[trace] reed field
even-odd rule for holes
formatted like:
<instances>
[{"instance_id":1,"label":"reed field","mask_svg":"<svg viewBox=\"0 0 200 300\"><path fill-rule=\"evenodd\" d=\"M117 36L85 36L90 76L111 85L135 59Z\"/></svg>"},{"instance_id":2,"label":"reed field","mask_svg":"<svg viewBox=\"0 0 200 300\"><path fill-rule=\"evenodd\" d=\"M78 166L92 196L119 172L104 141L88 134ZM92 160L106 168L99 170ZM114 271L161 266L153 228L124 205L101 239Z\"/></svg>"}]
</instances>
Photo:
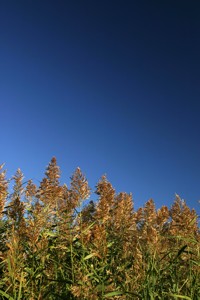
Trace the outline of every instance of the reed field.
<instances>
[{"instance_id":1,"label":"reed field","mask_svg":"<svg viewBox=\"0 0 200 300\"><path fill-rule=\"evenodd\" d=\"M52 158L40 183L36 186L32 180L25 182L20 168L11 179L6 179L6 172L2 164L0 168L0 299L18 300L22 299L27 300L59 299L74 300L132 299L153 300L177 299L200 300L200 236L197 213L188 207L185 202L177 194L171 207L163 206L157 210L152 199L148 200L143 206L135 211L132 195L124 192L117 194L106 176L102 176L96 186L97 200L92 201L91 191L86 178L78 167L71 178L71 182L69 187L60 184L60 169L57 164L56 158ZM10 193L10 181L14 187Z\"/></svg>"}]
</instances>

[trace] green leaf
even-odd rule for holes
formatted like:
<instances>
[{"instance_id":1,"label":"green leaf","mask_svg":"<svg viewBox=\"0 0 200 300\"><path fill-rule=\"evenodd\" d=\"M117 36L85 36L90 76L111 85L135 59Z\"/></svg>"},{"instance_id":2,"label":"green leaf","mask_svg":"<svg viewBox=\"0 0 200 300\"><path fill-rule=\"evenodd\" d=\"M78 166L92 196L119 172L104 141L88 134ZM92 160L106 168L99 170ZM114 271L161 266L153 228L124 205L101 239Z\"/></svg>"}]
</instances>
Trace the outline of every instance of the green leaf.
<instances>
[{"instance_id":1,"label":"green leaf","mask_svg":"<svg viewBox=\"0 0 200 300\"><path fill-rule=\"evenodd\" d=\"M169 293L171 294L169 294L165 293L169 296L173 296L173 297L187 300L191 300L193 299L187 296L180 295L174 294Z\"/></svg>"},{"instance_id":2,"label":"green leaf","mask_svg":"<svg viewBox=\"0 0 200 300\"><path fill-rule=\"evenodd\" d=\"M115 292L110 292L104 295L104 297L108 298L111 297L121 295L123 295L123 292L119 291L113 291Z\"/></svg>"},{"instance_id":3,"label":"green leaf","mask_svg":"<svg viewBox=\"0 0 200 300\"><path fill-rule=\"evenodd\" d=\"M6 293L0 290L0 295L4 296L5 297L10 300L14 300L14 298L13 298Z\"/></svg>"},{"instance_id":4,"label":"green leaf","mask_svg":"<svg viewBox=\"0 0 200 300\"><path fill-rule=\"evenodd\" d=\"M185 252L184 251L187 247L187 245L184 245L178 252L177 256L179 256L183 253L181 252Z\"/></svg>"},{"instance_id":5,"label":"green leaf","mask_svg":"<svg viewBox=\"0 0 200 300\"><path fill-rule=\"evenodd\" d=\"M114 243L115 242L111 242L107 244L107 248L110 248Z\"/></svg>"},{"instance_id":6,"label":"green leaf","mask_svg":"<svg viewBox=\"0 0 200 300\"><path fill-rule=\"evenodd\" d=\"M97 253L93 252L95 253L92 253L88 255L85 257L84 256L84 260L87 260L91 258L91 257L98 256Z\"/></svg>"}]
</instances>

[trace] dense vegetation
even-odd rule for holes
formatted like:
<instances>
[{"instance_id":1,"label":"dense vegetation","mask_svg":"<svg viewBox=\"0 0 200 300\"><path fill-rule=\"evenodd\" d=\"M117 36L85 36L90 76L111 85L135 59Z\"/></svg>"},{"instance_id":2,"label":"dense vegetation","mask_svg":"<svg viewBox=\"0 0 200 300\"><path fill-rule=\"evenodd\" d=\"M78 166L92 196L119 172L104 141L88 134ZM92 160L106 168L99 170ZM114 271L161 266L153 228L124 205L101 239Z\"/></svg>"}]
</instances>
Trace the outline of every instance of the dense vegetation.
<instances>
[{"instance_id":1,"label":"dense vegetation","mask_svg":"<svg viewBox=\"0 0 200 300\"><path fill-rule=\"evenodd\" d=\"M2 165L0 169L0 299L78 299L82 300L115 299L200 299L200 237L197 214L192 210L177 196L171 208L164 206L156 210L153 200L149 200L142 208L134 211L132 196L124 192L117 194L111 184L104 175L96 186L97 201L90 200L90 190L87 180L78 167L72 176L70 187L60 184L60 170L54 157L46 169L45 176L38 187L30 180L24 183L22 173L19 168L12 179L14 183L13 191L9 193L8 182Z\"/></svg>"}]
</instances>

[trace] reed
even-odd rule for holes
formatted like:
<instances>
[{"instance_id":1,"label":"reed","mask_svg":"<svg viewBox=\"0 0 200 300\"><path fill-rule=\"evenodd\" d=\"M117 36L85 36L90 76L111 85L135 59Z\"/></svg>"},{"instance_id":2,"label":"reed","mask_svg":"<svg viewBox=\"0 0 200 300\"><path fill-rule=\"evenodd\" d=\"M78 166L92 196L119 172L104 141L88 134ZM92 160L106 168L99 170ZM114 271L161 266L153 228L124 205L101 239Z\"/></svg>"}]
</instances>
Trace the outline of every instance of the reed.
<instances>
[{"instance_id":1,"label":"reed","mask_svg":"<svg viewBox=\"0 0 200 300\"><path fill-rule=\"evenodd\" d=\"M78 167L71 178L71 182L69 187L60 184L60 169L54 156L46 169L44 177L38 187L29 179L26 183L20 168L13 177L14 184L12 192L7 192L10 180L6 180L6 173L1 164L0 169L0 299L18 300L23 299L38 300L47 299L52 300L56 299L83 300L115 299L123 300L128 299L149 300L185 299L196 300L200 299L200 233L198 225L198 217L195 211L190 209L177 194L171 208L164 206L157 210L152 199L148 200L142 207L135 211L132 195L124 192L117 194L106 176L102 176L96 187L97 201L91 201L91 191L86 178Z\"/></svg>"}]
</instances>

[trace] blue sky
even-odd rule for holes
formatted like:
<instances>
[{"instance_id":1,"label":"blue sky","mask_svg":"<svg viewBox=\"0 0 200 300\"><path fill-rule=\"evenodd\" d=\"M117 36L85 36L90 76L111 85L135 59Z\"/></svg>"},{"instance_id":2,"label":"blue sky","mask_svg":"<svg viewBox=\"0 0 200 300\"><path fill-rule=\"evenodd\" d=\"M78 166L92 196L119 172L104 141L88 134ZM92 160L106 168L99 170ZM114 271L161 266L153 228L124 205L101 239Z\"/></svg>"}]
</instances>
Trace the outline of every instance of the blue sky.
<instances>
[{"instance_id":1,"label":"blue sky","mask_svg":"<svg viewBox=\"0 0 200 300\"><path fill-rule=\"evenodd\" d=\"M163 205L171 205L177 192L186 201L189 207L195 208L199 214L200 184L200 140L199 136L200 90L200 20L199 16L200 6L197 2L179 1L38 1L0 1L0 114L1 134L0 163L5 162L9 178L20 166L26 179L33 178L36 183L42 179L46 166L52 157L56 156L62 172L62 182L69 184L69 178L78 165L85 174L93 190L100 177L105 173L117 191L132 192L136 208L142 206L149 198L153 198L158 208Z\"/></svg>"}]
</instances>

